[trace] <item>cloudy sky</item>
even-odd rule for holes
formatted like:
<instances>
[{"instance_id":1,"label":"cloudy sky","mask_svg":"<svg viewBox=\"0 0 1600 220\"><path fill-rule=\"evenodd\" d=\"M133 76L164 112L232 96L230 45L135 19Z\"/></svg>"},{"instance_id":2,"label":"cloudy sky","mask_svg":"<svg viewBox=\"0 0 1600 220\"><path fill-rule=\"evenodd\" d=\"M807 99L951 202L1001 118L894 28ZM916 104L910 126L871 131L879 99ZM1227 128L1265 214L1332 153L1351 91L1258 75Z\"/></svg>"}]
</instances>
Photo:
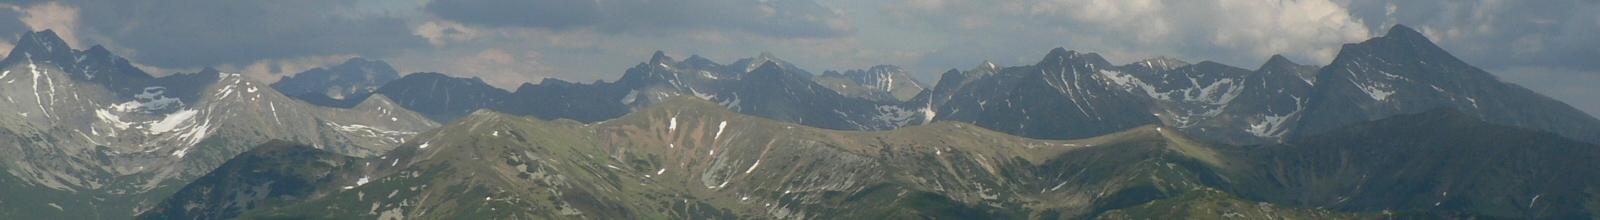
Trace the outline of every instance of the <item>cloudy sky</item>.
<instances>
[{"instance_id":1,"label":"cloudy sky","mask_svg":"<svg viewBox=\"0 0 1600 220\"><path fill-rule=\"evenodd\" d=\"M937 73L950 68L969 69L988 59L1003 65L1030 65L1053 47L1101 53L1117 64L1164 56L1195 62L1209 60L1252 69L1272 54L1283 54L1300 63L1324 64L1330 61L1341 44L1357 42L1382 33L1393 24L1404 24L1420 30L1454 54L1507 80L1568 102L1595 115L1600 111L1600 39L1600 0L1451 0L1423 1L1327 0L516 0L292 0L263 1L165 0L132 1L114 0L18 1L0 2L0 36L12 39L28 30L54 29L78 49L101 44L156 73L193 71L206 66L243 73L267 81L313 67L333 64L354 56L388 61L404 72L432 72L481 77L502 88L550 77L576 81L614 80L628 67L648 59L651 52L659 49L679 58L694 54L725 62L767 51L812 71L857 69L879 64L902 65L931 83ZM0 42L0 51L13 46Z\"/></svg>"}]
</instances>

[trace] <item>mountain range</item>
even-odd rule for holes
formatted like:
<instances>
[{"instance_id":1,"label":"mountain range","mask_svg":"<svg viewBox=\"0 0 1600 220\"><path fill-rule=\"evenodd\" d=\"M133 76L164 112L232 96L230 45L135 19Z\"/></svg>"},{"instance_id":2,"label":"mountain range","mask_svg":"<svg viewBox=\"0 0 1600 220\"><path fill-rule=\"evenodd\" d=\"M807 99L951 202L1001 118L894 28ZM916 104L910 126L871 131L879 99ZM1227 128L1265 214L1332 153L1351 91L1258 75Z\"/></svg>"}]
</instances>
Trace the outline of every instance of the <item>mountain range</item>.
<instances>
[{"instance_id":1,"label":"mountain range","mask_svg":"<svg viewBox=\"0 0 1600 220\"><path fill-rule=\"evenodd\" d=\"M938 121L961 121L1024 137L1055 139L1093 137L1148 124L1163 124L1207 139L1233 144L1276 143L1296 135L1311 135L1345 125L1449 107L1496 123L1553 132L1587 142L1600 143L1600 120L1558 101L1501 80L1448 54L1413 29L1398 25L1382 37L1345 46L1331 65L1321 66L1298 64L1282 56L1271 56L1266 63L1252 70L1206 61L1193 64L1172 58L1155 58L1117 66L1097 54L1055 48L1033 65L1005 67L987 63L966 71L952 69L941 76L937 85L925 85L897 66L881 65L862 70L828 71L817 77L768 53L723 65L696 55L679 62L659 51L649 60L627 70L621 78L613 82L573 83L552 79L506 91L492 87L478 79L452 77L444 74L413 74L388 82L362 82L335 86L297 85L298 81L279 81L280 87L337 89L384 84L373 93L384 94L438 122L448 122L481 108L548 119L564 118L587 122L608 120L669 97L690 95L717 102L738 112L816 127L844 130L886 130ZM302 73L325 78L329 69L347 69L346 78L366 79L381 78L353 66L372 66L373 61L353 60L339 66ZM312 103L324 103L318 96L302 99ZM329 107L351 106L357 98ZM381 62L371 69L391 69Z\"/></svg>"},{"instance_id":2,"label":"mountain range","mask_svg":"<svg viewBox=\"0 0 1600 220\"><path fill-rule=\"evenodd\" d=\"M1165 57L1118 65L1095 53L1053 48L1032 65L1002 66L987 62L967 70L950 69L930 86L895 65L879 65L857 70L829 70L817 75L767 53L722 64L694 54L680 61L659 50L612 81L578 83L551 78L505 90L476 79L444 73L401 74L383 61L358 58L265 83L212 69L155 76L99 46L77 51L50 30L24 33L0 65L0 139L0 218L45 219L395 218L806 219L970 218L1127 219L1248 218L1594 218L1600 172L1586 164L1600 158L1600 121L1566 104L1507 82L1456 58L1410 27L1396 26L1381 37L1345 45L1328 65L1303 65L1277 55L1253 70L1207 61L1194 63Z\"/></svg>"}]
</instances>

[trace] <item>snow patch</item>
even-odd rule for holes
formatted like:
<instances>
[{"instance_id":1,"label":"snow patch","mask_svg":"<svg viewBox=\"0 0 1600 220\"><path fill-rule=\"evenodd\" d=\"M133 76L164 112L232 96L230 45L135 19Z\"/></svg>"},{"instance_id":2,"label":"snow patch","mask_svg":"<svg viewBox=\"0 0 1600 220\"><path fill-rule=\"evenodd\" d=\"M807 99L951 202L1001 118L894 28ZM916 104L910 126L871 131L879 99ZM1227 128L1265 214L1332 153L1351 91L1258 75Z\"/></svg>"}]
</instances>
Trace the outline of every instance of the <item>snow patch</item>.
<instances>
[{"instance_id":1,"label":"snow patch","mask_svg":"<svg viewBox=\"0 0 1600 220\"><path fill-rule=\"evenodd\" d=\"M720 136L723 132L727 125L727 121L723 121L719 124L718 129L718 131L716 132L714 136L714 140L720 138Z\"/></svg>"},{"instance_id":2,"label":"snow patch","mask_svg":"<svg viewBox=\"0 0 1600 220\"><path fill-rule=\"evenodd\" d=\"M146 134L160 134L170 132L191 121L200 111L194 110L182 110L180 111L168 114L161 120L151 124Z\"/></svg>"},{"instance_id":3,"label":"snow patch","mask_svg":"<svg viewBox=\"0 0 1600 220\"><path fill-rule=\"evenodd\" d=\"M179 158L183 158L186 155L187 151L190 148L184 148L173 152L171 155Z\"/></svg>"},{"instance_id":4,"label":"snow patch","mask_svg":"<svg viewBox=\"0 0 1600 220\"><path fill-rule=\"evenodd\" d=\"M760 164L761 160L757 160L743 173L748 174L755 170Z\"/></svg>"},{"instance_id":5,"label":"snow patch","mask_svg":"<svg viewBox=\"0 0 1600 220\"><path fill-rule=\"evenodd\" d=\"M112 113L106 110L100 109L96 109L96 116L100 121L112 126L118 130L126 129L135 123L128 122L122 121L119 116Z\"/></svg>"},{"instance_id":6,"label":"snow patch","mask_svg":"<svg viewBox=\"0 0 1600 220\"><path fill-rule=\"evenodd\" d=\"M1250 124L1246 131L1258 137L1275 137L1282 134L1284 124L1290 116L1287 115L1265 115L1262 119L1254 123Z\"/></svg>"},{"instance_id":7,"label":"snow patch","mask_svg":"<svg viewBox=\"0 0 1600 220\"><path fill-rule=\"evenodd\" d=\"M1395 94L1395 91L1389 89L1389 85L1378 82L1371 82L1371 85L1359 83L1355 81L1355 74L1352 70L1350 73L1351 77L1346 78L1349 82L1374 100L1379 101L1384 101L1391 95Z\"/></svg>"},{"instance_id":8,"label":"snow patch","mask_svg":"<svg viewBox=\"0 0 1600 220\"><path fill-rule=\"evenodd\" d=\"M358 124L343 125L335 122L326 122L326 123L342 133L372 138L378 138L383 141L396 144L401 143L403 138L416 134L416 132L398 131L385 129L376 127ZM494 134L498 137L498 131Z\"/></svg>"}]
</instances>

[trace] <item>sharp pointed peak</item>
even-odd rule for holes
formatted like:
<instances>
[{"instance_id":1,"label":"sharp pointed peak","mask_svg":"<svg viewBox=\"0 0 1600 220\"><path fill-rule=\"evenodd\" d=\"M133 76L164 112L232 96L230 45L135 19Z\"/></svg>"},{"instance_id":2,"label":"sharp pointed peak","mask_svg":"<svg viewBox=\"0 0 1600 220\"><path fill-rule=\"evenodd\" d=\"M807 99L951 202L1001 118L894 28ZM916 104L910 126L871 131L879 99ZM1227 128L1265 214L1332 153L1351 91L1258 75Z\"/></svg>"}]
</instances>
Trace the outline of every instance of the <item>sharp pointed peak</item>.
<instances>
[{"instance_id":1,"label":"sharp pointed peak","mask_svg":"<svg viewBox=\"0 0 1600 220\"><path fill-rule=\"evenodd\" d=\"M93 54L110 54L110 51L104 47L100 45L95 45L84 51Z\"/></svg>"},{"instance_id":2,"label":"sharp pointed peak","mask_svg":"<svg viewBox=\"0 0 1600 220\"><path fill-rule=\"evenodd\" d=\"M1072 50L1068 50L1062 47L1057 47L1052 49L1047 53L1045 57L1049 58L1056 57L1075 57L1077 54L1077 52Z\"/></svg>"},{"instance_id":3,"label":"sharp pointed peak","mask_svg":"<svg viewBox=\"0 0 1600 220\"><path fill-rule=\"evenodd\" d=\"M18 41L15 42L14 47L8 57L23 58L29 58L50 59L70 56L73 51L67 43L52 30L46 29L47 30L25 32Z\"/></svg>"},{"instance_id":4,"label":"sharp pointed peak","mask_svg":"<svg viewBox=\"0 0 1600 220\"><path fill-rule=\"evenodd\" d=\"M1275 54L1270 57L1262 66L1262 68L1274 67L1281 66L1297 66L1301 65L1297 63L1280 54Z\"/></svg>"},{"instance_id":5,"label":"sharp pointed peak","mask_svg":"<svg viewBox=\"0 0 1600 220\"><path fill-rule=\"evenodd\" d=\"M658 50L653 53L649 62L649 63L654 64L658 64L669 63L673 62L672 58L666 55L663 51Z\"/></svg>"},{"instance_id":6,"label":"sharp pointed peak","mask_svg":"<svg viewBox=\"0 0 1600 220\"><path fill-rule=\"evenodd\" d=\"M781 65L773 61L764 61L757 65L748 72L752 76L762 76L766 75L775 76L783 75L787 74L785 68Z\"/></svg>"},{"instance_id":7,"label":"sharp pointed peak","mask_svg":"<svg viewBox=\"0 0 1600 220\"><path fill-rule=\"evenodd\" d=\"M1425 37L1418 31L1410 27L1406 26L1402 24L1397 24L1391 27L1384 37Z\"/></svg>"},{"instance_id":8,"label":"sharp pointed peak","mask_svg":"<svg viewBox=\"0 0 1600 220\"><path fill-rule=\"evenodd\" d=\"M44 42L63 42L64 45L64 41L57 33L50 29L47 29L39 31L31 31L23 33L21 41L25 41L32 40Z\"/></svg>"},{"instance_id":9,"label":"sharp pointed peak","mask_svg":"<svg viewBox=\"0 0 1600 220\"><path fill-rule=\"evenodd\" d=\"M1050 51L1039 64L1066 64L1092 66L1097 68L1104 67L1108 67L1112 66L1111 64L1097 53L1085 53L1072 50L1067 50L1058 46Z\"/></svg>"},{"instance_id":10,"label":"sharp pointed peak","mask_svg":"<svg viewBox=\"0 0 1600 220\"><path fill-rule=\"evenodd\" d=\"M1276 62L1283 62L1294 63L1284 56L1280 54L1275 54L1271 56L1270 56L1268 60L1269 63Z\"/></svg>"}]
</instances>

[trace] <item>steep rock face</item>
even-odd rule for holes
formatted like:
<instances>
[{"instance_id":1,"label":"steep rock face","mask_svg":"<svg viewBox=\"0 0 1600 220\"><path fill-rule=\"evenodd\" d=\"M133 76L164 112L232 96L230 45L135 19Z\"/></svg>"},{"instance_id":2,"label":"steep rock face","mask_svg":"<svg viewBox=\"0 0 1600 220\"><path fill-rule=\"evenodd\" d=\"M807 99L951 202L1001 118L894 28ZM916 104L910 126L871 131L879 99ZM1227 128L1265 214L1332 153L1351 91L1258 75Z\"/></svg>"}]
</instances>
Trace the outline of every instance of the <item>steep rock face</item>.
<instances>
[{"instance_id":1,"label":"steep rock face","mask_svg":"<svg viewBox=\"0 0 1600 220\"><path fill-rule=\"evenodd\" d=\"M143 90L142 85L155 78L134 67L127 60L112 54L103 47L96 45L87 50L75 50L68 45L51 30L45 30L37 32L28 32L23 34L5 60L0 61L0 65L11 66L25 66L29 63L37 63L57 68L67 73L62 80L69 78L75 81L102 85L115 94L134 94Z\"/></svg>"},{"instance_id":2,"label":"steep rock face","mask_svg":"<svg viewBox=\"0 0 1600 220\"><path fill-rule=\"evenodd\" d=\"M35 58L31 55L44 47L60 53L93 55L101 52L73 50L62 45L42 46L31 42L59 42L46 32L34 32L20 42L21 56L8 57L0 68L0 96L6 104L0 106L0 126L0 158L6 165L5 175L13 179L0 189L5 194L29 199L27 203L7 203L0 215L6 218L85 218L127 216L147 209L159 198L248 148L269 139L284 139L313 144L335 152L353 155L371 155L383 152L413 134L437 125L386 102L375 101L355 110L321 108L294 101L240 75L207 70L197 73L183 73L157 78L138 72L107 72L120 69L99 65L92 56L69 60ZM114 81L101 81L112 76L126 76ZM122 60L108 55L101 60Z\"/></svg>"},{"instance_id":3,"label":"steep rock face","mask_svg":"<svg viewBox=\"0 0 1600 220\"><path fill-rule=\"evenodd\" d=\"M318 188L343 177L329 174L360 165L360 159L317 149L312 146L282 141L269 141L231 159L214 170L188 184L152 210L141 214L138 219L227 219L235 217L245 211L278 203L290 203L318 196Z\"/></svg>"},{"instance_id":4,"label":"steep rock face","mask_svg":"<svg viewBox=\"0 0 1600 220\"><path fill-rule=\"evenodd\" d=\"M1037 65L1005 68L990 76L964 80L944 79L940 81L971 81L949 85L963 85L957 89L935 88L936 93L952 94L938 107L936 120L945 120L967 122L1012 134L1038 138L1080 138L1101 135L1159 122L1151 113L1152 104L1140 94L1113 88L1121 79L1114 77L1112 66L1097 54L1081 54L1056 47Z\"/></svg>"},{"instance_id":5,"label":"steep rock face","mask_svg":"<svg viewBox=\"0 0 1600 220\"><path fill-rule=\"evenodd\" d=\"M965 87L975 81L992 75L1000 71L1001 67L991 62L985 61L984 63L973 69L966 71L962 71L955 69L951 69L942 74L938 82L923 95L920 95L911 101L913 103L926 103L932 106L944 106L948 101L953 99Z\"/></svg>"},{"instance_id":6,"label":"steep rock face","mask_svg":"<svg viewBox=\"0 0 1600 220\"><path fill-rule=\"evenodd\" d=\"M1312 77L1317 67L1296 64L1281 56L1274 56L1254 72L1213 62L1205 62L1162 70L1153 73L1137 74L1122 87L1135 91L1144 91L1162 108L1157 112L1165 125L1177 127L1187 133L1226 143L1241 144L1276 142L1292 129L1309 101L1308 95L1314 81ZM1146 61L1132 66L1123 66L1124 70L1135 71L1153 62ZM1169 64L1177 61L1162 61Z\"/></svg>"},{"instance_id":7,"label":"steep rock face","mask_svg":"<svg viewBox=\"0 0 1600 220\"><path fill-rule=\"evenodd\" d=\"M1184 128L1195 127L1224 113L1224 109L1228 107L1246 90L1245 82L1251 71L1208 61L1174 68L1168 70L1148 73L1132 72L1131 75L1139 80L1130 80L1128 84L1120 84L1131 92L1143 92L1154 102L1159 109L1157 113L1164 123L1175 127Z\"/></svg>"},{"instance_id":8,"label":"steep rock face","mask_svg":"<svg viewBox=\"0 0 1600 220\"><path fill-rule=\"evenodd\" d=\"M1489 122L1553 132L1567 137L1600 144L1600 121L1566 104L1515 85L1503 82L1491 74L1463 62L1435 45L1421 34L1405 26L1395 26L1384 36L1356 44L1345 45L1334 61L1319 72L1308 108L1295 133L1299 135L1311 135L1343 126L1403 114L1415 113L1443 108L1452 109L1481 118Z\"/></svg>"},{"instance_id":9,"label":"steep rock face","mask_svg":"<svg viewBox=\"0 0 1600 220\"><path fill-rule=\"evenodd\" d=\"M400 77L399 73L388 64L382 61L353 58L341 64L325 68L316 68L298 73L291 76L286 76L271 85L273 89L289 96L323 106L349 107L338 103L357 103L375 91L380 87Z\"/></svg>"},{"instance_id":10,"label":"steep rock face","mask_svg":"<svg viewBox=\"0 0 1600 220\"><path fill-rule=\"evenodd\" d=\"M879 65L863 70L849 70L842 73L834 71L827 71L822 75L814 79L818 83L845 96L883 102L897 102L911 100L927 89L925 85L911 76L909 72L897 66L889 65Z\"/></svg>"},{"instance_id":11,"label":"steep rock face","mask_svg":"<svg viewBox=\"0 0 1600 220\"><path fill-rule=\"evenodd\" d=\"M1388 35L1357 44L1346 45L1331 65L1320 67L1296 64L1279 55L1253 71L1211 62L1193 64L1170 58L1156 58L1113 68L1097 58L1066 62L1070 68L1041 67L1073 54L1057 48L1038 65L1007 68L980 68L969 72L949 71L929 93L910 102L934 106L938 120L964 121L1014 134L1038 138L1069 138L1099 135L1142 124L1160 123L1206 139L1233 144L1275 143L1297 136L1311 135L1343 126L1403 114L1450 108L1496 123L1554 132L1578 140L1600 143L1600 121L1570 106L1512 84L1506 83L1449 55L1419 33L1398 25ZM1002 69L999 74L987 74L986 69ZM1048 128L1028 123L1044 123ZM1110 112L1096 108L1117 109Z\"/></svg>"},{"instance_id":12,"label":"steep rock face","mask_svg":"<svg viewBox=\"0 0 1600 220\"><path fill-rule=\"evenodd\" d=\"M916 109L917 106L904 107L894 103L882 103L847 97L814 82L795 70L785 68L778 64L770 62L755 69L737 82L731 85L722 96L731 95L739 99L737 103L730 103L729 107L738 112L783 121L794 122L805 125L830 129L849 130L888 130L915 123L922 123L926 120L921 116L927 109Z\"/></svg>"},{"instance_id":13,"label":"steep rock face","mask_svg":"<svg viewBox=\"0 0 1600 220\"><path fill-rule=\"evenodd\" d=\"M405 108L422 114L435 121L442 122L449 122L479 109L494 107L499 105L506 100L510 93L489 85L478 78L457 78L438 73L413 73L378 88L378 93L389 97Z\"/></svg>"}]
</instances>

